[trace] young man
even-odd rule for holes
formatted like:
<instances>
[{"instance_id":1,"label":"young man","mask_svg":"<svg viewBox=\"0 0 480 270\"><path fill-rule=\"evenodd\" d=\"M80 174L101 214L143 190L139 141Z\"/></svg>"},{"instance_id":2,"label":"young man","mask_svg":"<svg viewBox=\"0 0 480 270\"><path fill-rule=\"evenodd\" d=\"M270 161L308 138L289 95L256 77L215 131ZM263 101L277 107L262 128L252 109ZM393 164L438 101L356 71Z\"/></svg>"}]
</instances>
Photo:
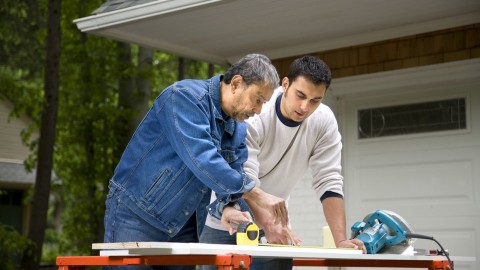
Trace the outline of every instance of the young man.
<instances>
[{"instance_id":1,"label":"young man","mask_svg":"<svg viewBox=\"0 0 480 270\"><path fill-rule=\"evenodd\" d=\"M282 80L281 88L274 92L272 98L264 107L261 114L247 120L248 134L247 133L248 160L243 167L248 176L257 182L256 188L276 196L287 199L295 185L309 167L312 172L313 181L312 186L323 206L324 213L333 235L337 247L363 249L363 243L356 239L350 240L346 237L345 210L343 200L343 178L341 174L341 139L335 117L330 108L321 103L331 82L331 72L327 65L317 57L305 56L292 62L288 75ZM300 239L286 226L274 223L275 217L260 206L247 202L255 217L255 222L263 229L267 242L277 244L301 244ZM235 236L228 233L212 217L207 217L206 225L199 242L213 243L235 244ZM254 259L250 269L292 269L292 260Z\"/></svg>"},{"instance_id":2,"label":"young man","mask_svg":"<svg viewBox=\"0 0 480 270\"><path fill-rule=\"evenodd\" d=\"M284 200L257 190L251 191L255 184L243 171L243 164L247 158L247 148L245 144L246 124L240 122L260 112L263 104L270 98L279 81L278 74L268 58L257 53L246 56L230 67L226 74L206 80L185 80L177 82L164 90L158 97L135 132L125 150L110 182L106 205L104 242L154 241L163 242L198 242L198 235L202 230L208 212L219 219L223 212L222 223L231 231L230 223L252 220L249 213L236 210L236 206L240 197L257 202L260 207L265 207L283 223L287 223L287 214ZM195 266L175 267L159 267L154 269L195 269ZM208 206L212 189L218 196L218 200Z\"/></svg>"}]
</instances>

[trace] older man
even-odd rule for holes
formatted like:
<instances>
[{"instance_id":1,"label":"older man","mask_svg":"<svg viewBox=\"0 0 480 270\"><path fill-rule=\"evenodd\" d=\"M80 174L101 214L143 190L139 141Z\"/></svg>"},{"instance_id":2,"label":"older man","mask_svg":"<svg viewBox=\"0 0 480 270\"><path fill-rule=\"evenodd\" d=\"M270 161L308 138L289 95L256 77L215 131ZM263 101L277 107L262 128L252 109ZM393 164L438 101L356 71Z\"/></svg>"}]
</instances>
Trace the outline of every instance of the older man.
<instances>
[{"instance_id":1,"label":"older man","mask_svg":"<svg viewBox=\"0 0 480 270\"><path fill-rule=\"evenodd\" d=\"M226 73L207 80L185 80L177 82L167 88L160 94L134 134L125 150L110 182L105 215L105 242L155 241L170 242L198 242L198 235L202 230L207 214L207 205L209 213L219 219L223 212L226 228L231 230L230 223L252 220L248 213L236 210L239 198L253 200L283 223L287 223L287 213L284 200L257 190L251 191L256 184L244 173L242 165L247 159L247 148L245 144L246 126L242 121L260 112L263 104L271 98L274 89L279 85L278 74L268 58L258 54L251 54L244 57L230 67ZM196 269L190 266L179 267L155 266L154 269ZM218 200L209 205L211 189L217 194Z\"/></svg>"}]
</instances>

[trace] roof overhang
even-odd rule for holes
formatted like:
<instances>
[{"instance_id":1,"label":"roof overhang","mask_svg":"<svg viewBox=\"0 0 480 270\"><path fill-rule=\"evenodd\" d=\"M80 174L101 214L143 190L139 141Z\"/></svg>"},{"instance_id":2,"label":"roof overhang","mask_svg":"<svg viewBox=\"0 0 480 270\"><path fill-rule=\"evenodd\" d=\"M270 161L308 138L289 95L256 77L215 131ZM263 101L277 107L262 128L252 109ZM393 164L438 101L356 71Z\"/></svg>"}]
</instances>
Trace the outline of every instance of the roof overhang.
<instances>
[{"instance_id":1,"label":"roof overhang","mask_svg":"<svg viewBox=\"0 0 480 270\"><path fill-rule=\"evenodd\" d=\"M400 1L376 0L353 1L347 0L326 1L310 0L159 0L139 5L81 18L74 21L81 31L117 40L149 47L190 58L224 65L233 62L245 54L255 52L262 53L274 59L340 48L471 24L480 23L480 1L476 0L404 0Z\"/></svg>"}]
</instances>

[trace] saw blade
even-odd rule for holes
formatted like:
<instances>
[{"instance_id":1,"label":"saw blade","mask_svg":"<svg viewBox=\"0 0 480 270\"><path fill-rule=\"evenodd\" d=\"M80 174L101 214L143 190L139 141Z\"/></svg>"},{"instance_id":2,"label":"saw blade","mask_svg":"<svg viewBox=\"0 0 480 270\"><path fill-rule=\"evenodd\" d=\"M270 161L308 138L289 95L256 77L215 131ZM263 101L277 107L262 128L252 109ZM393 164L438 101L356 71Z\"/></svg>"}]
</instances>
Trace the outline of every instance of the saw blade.
<instances>
[{"instance_id":1,"label":"saw blade","mask_svg":"<svg viewBox=\"0 0 480 270\"><path fill-rule=\"evenodd\" d=\"M386 213L396 220L404 229L406 233L414 233L413 229L409 223L402 217L396 213L392 211L386 210L381 210ZM415 242L416 239L411 238L407 238L406 240L406 244L411 245Z\"/></svg>"}]
</instances>

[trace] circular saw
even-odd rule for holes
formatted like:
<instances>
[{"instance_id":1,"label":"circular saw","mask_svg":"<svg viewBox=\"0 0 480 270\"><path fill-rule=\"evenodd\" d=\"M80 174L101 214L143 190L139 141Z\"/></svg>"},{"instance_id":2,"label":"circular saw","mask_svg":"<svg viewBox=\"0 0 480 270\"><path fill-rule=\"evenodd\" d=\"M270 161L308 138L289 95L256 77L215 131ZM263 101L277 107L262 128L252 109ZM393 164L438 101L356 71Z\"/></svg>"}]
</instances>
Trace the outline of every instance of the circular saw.
<instances>
[{"instance_id":1,"label":"circular saw","mask_svg":"<svg viewBox=\"0 0 480 270\"><path fill-rule=\"evenodd\" d=\"M352 232L352 238L356 238L362 241L364 244L368 254L375 254L377 253L386 247L401 245L407 247L411 245L416 240L406 237L413 232L411 226L400 216L392 211L384 210L378 210L366 216L363 221L354 223L351 228Z\"/></svg>"}]
</instances>

